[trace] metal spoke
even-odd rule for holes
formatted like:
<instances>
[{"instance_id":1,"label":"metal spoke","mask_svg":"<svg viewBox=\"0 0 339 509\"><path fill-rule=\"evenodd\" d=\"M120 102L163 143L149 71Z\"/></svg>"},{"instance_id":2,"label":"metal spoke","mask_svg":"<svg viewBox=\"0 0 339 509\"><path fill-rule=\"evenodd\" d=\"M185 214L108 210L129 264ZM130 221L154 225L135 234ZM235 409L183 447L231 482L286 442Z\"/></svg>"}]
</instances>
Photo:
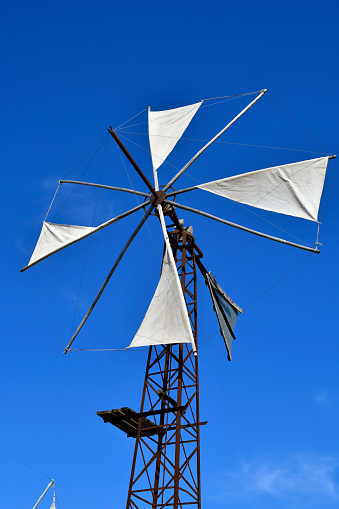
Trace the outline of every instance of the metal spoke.
<instances>
[{"instance_id":1,"label":"metal spoke","mask_svg":"<svg viewBox=\"0 0 339 509\"><path fill-rule=\"evenodd\" d=\"M61 180L60 179L59 184L63 184L65 183L81 185L95 187L112 190L125 192L142 196L146 197L150 197L150 193L146 193L129 189L125 188L118 187L100 184L80 181L68 180Z\"/></svg>"},{"instance_id":2,"label":"metal spoke","mask_svg":"<svg viewBox=\"0 0 339 509\"><path fill-rule=\"evenodd\" d=\"M150 215L154 207L152 204L149 209L145 215L142 220L134 231L116 260L112 268L103 284L93 302L88 311L69 342L63 353L66 354L78 334L86 321L90 315L102 294L108 283L113 274L128 248L139 231Z\"/></svg>"},{"instance_id":3,"label":"metal spoke","mask_svg":"<svg viewBox=\"0 0 339 509\"><path fill-rule=\"evenodd\" d=\"M81 240L88 237L110 225L124 218L146 206L151 202L148 201L135 207L111 219L95 228L91 231L80 238L69 242L54 250L43 257L38 259L37 261L26 266L19 270L22 272L33 266L52 255Z\"/></svg>"},{"instance_id":4,"label":"metal spoke","mask_svg":"<svg viewBox=\"0 0 339 509\"><path fill-rule=\"evenodd\" d=\"M164 200L164 202L169 204L175 207L195 213L214 220L230 226L271 240L287 245L318 254L321 252L317 249L297 244L283 239L266 234L257 231L237 224L226 220L205 212L183 205L177 203L169 200Z\"/></svg>"},{"instance_id":5,"label":"metal spoke","mask_svg":"<svg viewBox=\"0 0 339 509\"><path fill-rule=\"evenodd\" d=\"M170 181L164 188L163 191L166 192L166 190L174 184L174 183L205 150L215 141L230 127L249 109L265 94L267 90L263 89L257 97L247 106L228 124L197 153Z\"/></svg>"}]
</instances>

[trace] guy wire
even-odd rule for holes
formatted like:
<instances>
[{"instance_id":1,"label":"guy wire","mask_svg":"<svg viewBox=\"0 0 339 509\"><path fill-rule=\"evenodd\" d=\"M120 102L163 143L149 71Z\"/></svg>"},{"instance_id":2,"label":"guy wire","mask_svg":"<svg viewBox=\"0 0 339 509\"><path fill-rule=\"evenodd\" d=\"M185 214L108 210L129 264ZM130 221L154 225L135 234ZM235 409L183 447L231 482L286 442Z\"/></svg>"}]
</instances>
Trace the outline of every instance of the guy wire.
<instances>
[{"instance_id":1,"label":"guy wire","mask_svg":"<svg viewBox=\"0 0 339 509\"><path fill-rule=\"evenodd\" d=\"M101 143L104 139L108 137L108 134L104 134L106 135L98 141L83 157L79 160L79 162L74 165L66 174L63 178L62 180L65 180L67 176L80 166L82 164L87 160L84 158L90 158L89 154L90 154L95 147Z\"/></svg>"},{"instance_id":2,"label":"guy wire","mask_svg":"<svg viewBox=\"0 0 339 509\"><path fill-rule=\"evenodd\" d=\"M62 340L53 323L47 311L37 293L37 292L34 287L27 274L27 271L25 271L25 274L29 283L31 286L38 300L48 319L60 341L64 349L65 347L65 346L62 341Z\"/></svg>"},{"instance_id":3,"label":"guy wire","mask_svg":"<svg viewBox=\"0 0 339 509\"><path fill-rule=\"evenodd\" d=\"M38 473L47 478L51 481L53 480L48 476L40 471L29 465L11 455L4 451L0 449L0 452L4 454L14 460L20 463Z\"/></svg>"},{"instance_id":4,"label":"guy wire","mask_svg":"<svg viewBox=\"0 0 339 509\"><path fill-rule=\"evenodd\" d=\"M83 282L85 270L86 268L89 251L89 249L91 241L91 237L89 237L87 245L87 248L85 258L84 265L81 278L79 290L76 303L72 324L70 337L72 337L75 320L79 301ZM109 139L108 139L106 143L105 148L101 169L99 182L101 185L103 169L105 161L107 151L107 147ZM98 188L96 200L94 209L92 222L91 226L93 227L98 201L99 196L100 188Z\"/></svg>"},{"instance_id":5,"label":"guy wire","mask_svg":"<svg viewBox=\"0 0 339 509\"><path fill-rule=\"evenodd\" d=\"M99 151L104 145L104 141L103 141L99 147L94 153L91 157L89 162L85 169L81 175L79 179L80 181L83 176L84 176L93 160L96 155ZM55 216L54 216L52 221L54 221L66 204L70 198L76 187L76 185L74 185L73 188ZM105 140L108 136L108 135L107 135L102 139ZM109 139L106 143L107 146Z\"/></svg>"},{"instance_id":6,"label":"guy wire","mask_svg":"<svg viewBox=\"0 0 339 509\"><path fill-rule=\"evenodd\" d=\"M144 109L135 115L133 116L129 119L118 126L117 127L116 126L114 130L118 130L119 129L124 125L135 118L139 116L144 112L147 111L148 108L146 108Z\"/></svg>"},{"instance_id":7,"label":"guy wire","mask_svg":"<svg viewBox=\"0 0 339 509\"><path fill-rule=\"evenodd\" d=\"M287 114L294 122L298 125L317 143L330 155L332 156L333 154L326 149L320 142L303 127L297 120L280 105L271 95L267 93L267 94L273 102Z\"/></svg>"},{"instance_id":8,"label":"guy wire","mask_svg":"<svg viewBox=\"0 0 339 509\"><path fill-rule=\"evenodd\" d=\"M18 509L20 509L29 501L34 497L40 493L41 493L41 490L39 490L36 492L31 496L27 499L26 500L25 502L18 507Z\"/></svg>"},{"instance_id":9,"label":"guy wire","mask_svg":"<svg viewBox=\"0 0 339 509\"><path fill-rule=\"evenodd\" d=\"M257 213L251 210L237 202L235 202L235 203L254 215L255 215L274 227L299 241L304 243L309 246L309 244L301 239L300 239L287 231L276 225L270 221L266 219ZM133 144L137 146L147 152L149 153L151 152L147 149L138 144L132 140L121 134L120 135L120 136L128 141ZM194 180L200 184L202 184L202 182L198 180L198 179L187 173L185 173L186 176ZM180 169L166 161L164 161L164 162L172 167L177 170L179 170ZM269 148L277 148L275 147L266 147ZM199 141L201 140L196 140ZM312 164L311 162L310 165ZM302 170L297 170L300 171Z\"/></svg>"},{"instance_id":10,"label":"guy wire","mask_svg":"<svg viewBox=\"0 0 339 509\"><path fill-rule=\"evenodd\" d=\"M247 311L250 307L254 304L266 294L278 284L302 264L314 253L310 253L301 261L297 264L267 289L255 299L245 308L244 308L243 312ZM215 333L209 338L200 345L198 349L202 348L202 346L203 346L219 333L219 331Z\"/></svg>"}]
</instances>

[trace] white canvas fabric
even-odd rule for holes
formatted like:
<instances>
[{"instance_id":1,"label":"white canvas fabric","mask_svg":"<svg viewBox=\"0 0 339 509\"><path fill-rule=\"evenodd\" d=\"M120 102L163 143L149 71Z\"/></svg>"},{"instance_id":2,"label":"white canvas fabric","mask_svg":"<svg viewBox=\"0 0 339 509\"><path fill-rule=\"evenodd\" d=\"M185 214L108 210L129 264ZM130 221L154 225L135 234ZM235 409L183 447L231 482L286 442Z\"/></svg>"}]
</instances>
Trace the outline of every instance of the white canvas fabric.
<instances>
[{"instance_id":1,"label":"white canvas fabric","mask_svg":"<svg viewBox=\"0 0 339 509\"><path fill-rule=\"evenodd\" d=\"M132 342L129 347L134 347L156 345L161 344L192 343L192 332L188 330L186 317L187 313L186 308L182 309L180 298L181 287L177 283L176 275L173 269L168 251L168 249L166 249L163 261L161 276L154 295L144 318Z\"/></svg>"},{"instance_id":2,"label":"white canvas fabric","mask_svg":"<svg viewBox=\"0 0 339 509\"><path fill-rule=\"evenodd\" d=\"M232 361L231 353L233 336L229 328L230 327L233 332L237 320L238 314L243 312L243 310L233 302L217 283L210 271L206 276L206 278L212 299L213 303L213 307L216 313L220 327L220 331L225 343L228 355L228 360Z\"/></svg>"},{"instance_id":3,"label":"white canvas fabric","mask_svg":"<svg viewBox=\"0 0 339 509\"><path fill-rule=\"evenodd\" d=\"M50 508L51 509L56 509L55 500L55 492L54 490L53 498L53 502Z\"/></svg>"},{"instance_id":4,"label":"white canvas fabric","mask_svg":"<svg viewBox=\"0 0 339 509\"><path fill-rule=\"evenodd\" d=\"M325 176L328 161L328 157L324 157L285 165L268 168L238 175L196 186L199 188L244 204L263 209L310 220L317 221L318 212Z\"/></svg>"},{"instance_id":5,"label":"white canvas fabric","mask_svg":"<svg viewBox=\"0 0 339 509\"><path fill-rule=\"evenodd\" d=\"M90 227L71 225L61 225L47 222L43 222L42 229L37 243L29 262L28 267L36 263L58 251L85 237L95 229L94 227Z\"/></svg>"},{"instance_id":6,"label":"white canvas fabric","mask_svg":"<svg viewBox=\"0 0 339 509\"><path fill-rule=\"evenodd\" d=\"M160 111L152 111L149 109L148 117L149 135L150 148L152 157L153 169L156 170L164 161L170 153L188 126L200 106L203 102L199 102L191 105L173 109Z\"/></svg>"}]
</instances>

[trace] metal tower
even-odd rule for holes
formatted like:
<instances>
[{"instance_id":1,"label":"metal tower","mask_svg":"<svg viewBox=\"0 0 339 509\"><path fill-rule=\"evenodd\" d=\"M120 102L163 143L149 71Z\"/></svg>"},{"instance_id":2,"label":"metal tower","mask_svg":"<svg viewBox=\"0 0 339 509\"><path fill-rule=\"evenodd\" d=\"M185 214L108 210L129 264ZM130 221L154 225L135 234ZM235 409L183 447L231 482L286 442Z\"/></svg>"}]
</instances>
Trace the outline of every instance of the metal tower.
<instances>
[{"instance_id":1,"label":"metal tower","mask_svg":"<svg viewBox=\"0 0 339 509\"><path fill-rule=\"evenodd\" d=\"M194 357L191 345L187 344L150 346L148 355L140 409L139 414L126 407L108 412L98 412L105 422L109 422L123 430L129 435L136 438L126 509L139 509L150 507L157 509L168 507L178 508L183 506L200 509L201 505L200 488L200 425L207 423L199 420L199 392L198 357ZM190 228L184 229L173 210L167 212L173 222L174 230L169 232L169 236L194 337L197 345L197 288L196 273L197 261L203 254L196 245Z\"/></svg>"}]
</instances>

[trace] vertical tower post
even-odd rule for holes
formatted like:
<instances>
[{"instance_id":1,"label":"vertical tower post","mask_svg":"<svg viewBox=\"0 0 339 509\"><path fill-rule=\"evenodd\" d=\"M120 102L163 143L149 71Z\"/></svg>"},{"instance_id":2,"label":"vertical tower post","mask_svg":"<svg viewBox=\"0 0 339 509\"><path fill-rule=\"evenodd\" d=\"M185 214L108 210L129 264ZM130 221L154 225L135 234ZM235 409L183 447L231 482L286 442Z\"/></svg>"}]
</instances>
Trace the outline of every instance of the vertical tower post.
<instances>
[{"instance_id":1,"label":"vertical tower post","mask_svg":"<svg viewBox=\"0 0 339 509\"><path fill-rule=\"evenodd\" d=\"M149 350L141 402L140 415L146 416L152 424L147 427L141 426L142 419L140 417L137 433L128 494L126 509L160 508L171 507L178 509L184 506L193 509L201 509L200 486L200 435L199 402L198 358L194 357L191 345L186 344L150 346ZM202 255L195 245L193 236L181 228L169 233L172 250L175 258L194 338L197 345L197 305L196 256Z\"/></svg>"}]
</instances>

